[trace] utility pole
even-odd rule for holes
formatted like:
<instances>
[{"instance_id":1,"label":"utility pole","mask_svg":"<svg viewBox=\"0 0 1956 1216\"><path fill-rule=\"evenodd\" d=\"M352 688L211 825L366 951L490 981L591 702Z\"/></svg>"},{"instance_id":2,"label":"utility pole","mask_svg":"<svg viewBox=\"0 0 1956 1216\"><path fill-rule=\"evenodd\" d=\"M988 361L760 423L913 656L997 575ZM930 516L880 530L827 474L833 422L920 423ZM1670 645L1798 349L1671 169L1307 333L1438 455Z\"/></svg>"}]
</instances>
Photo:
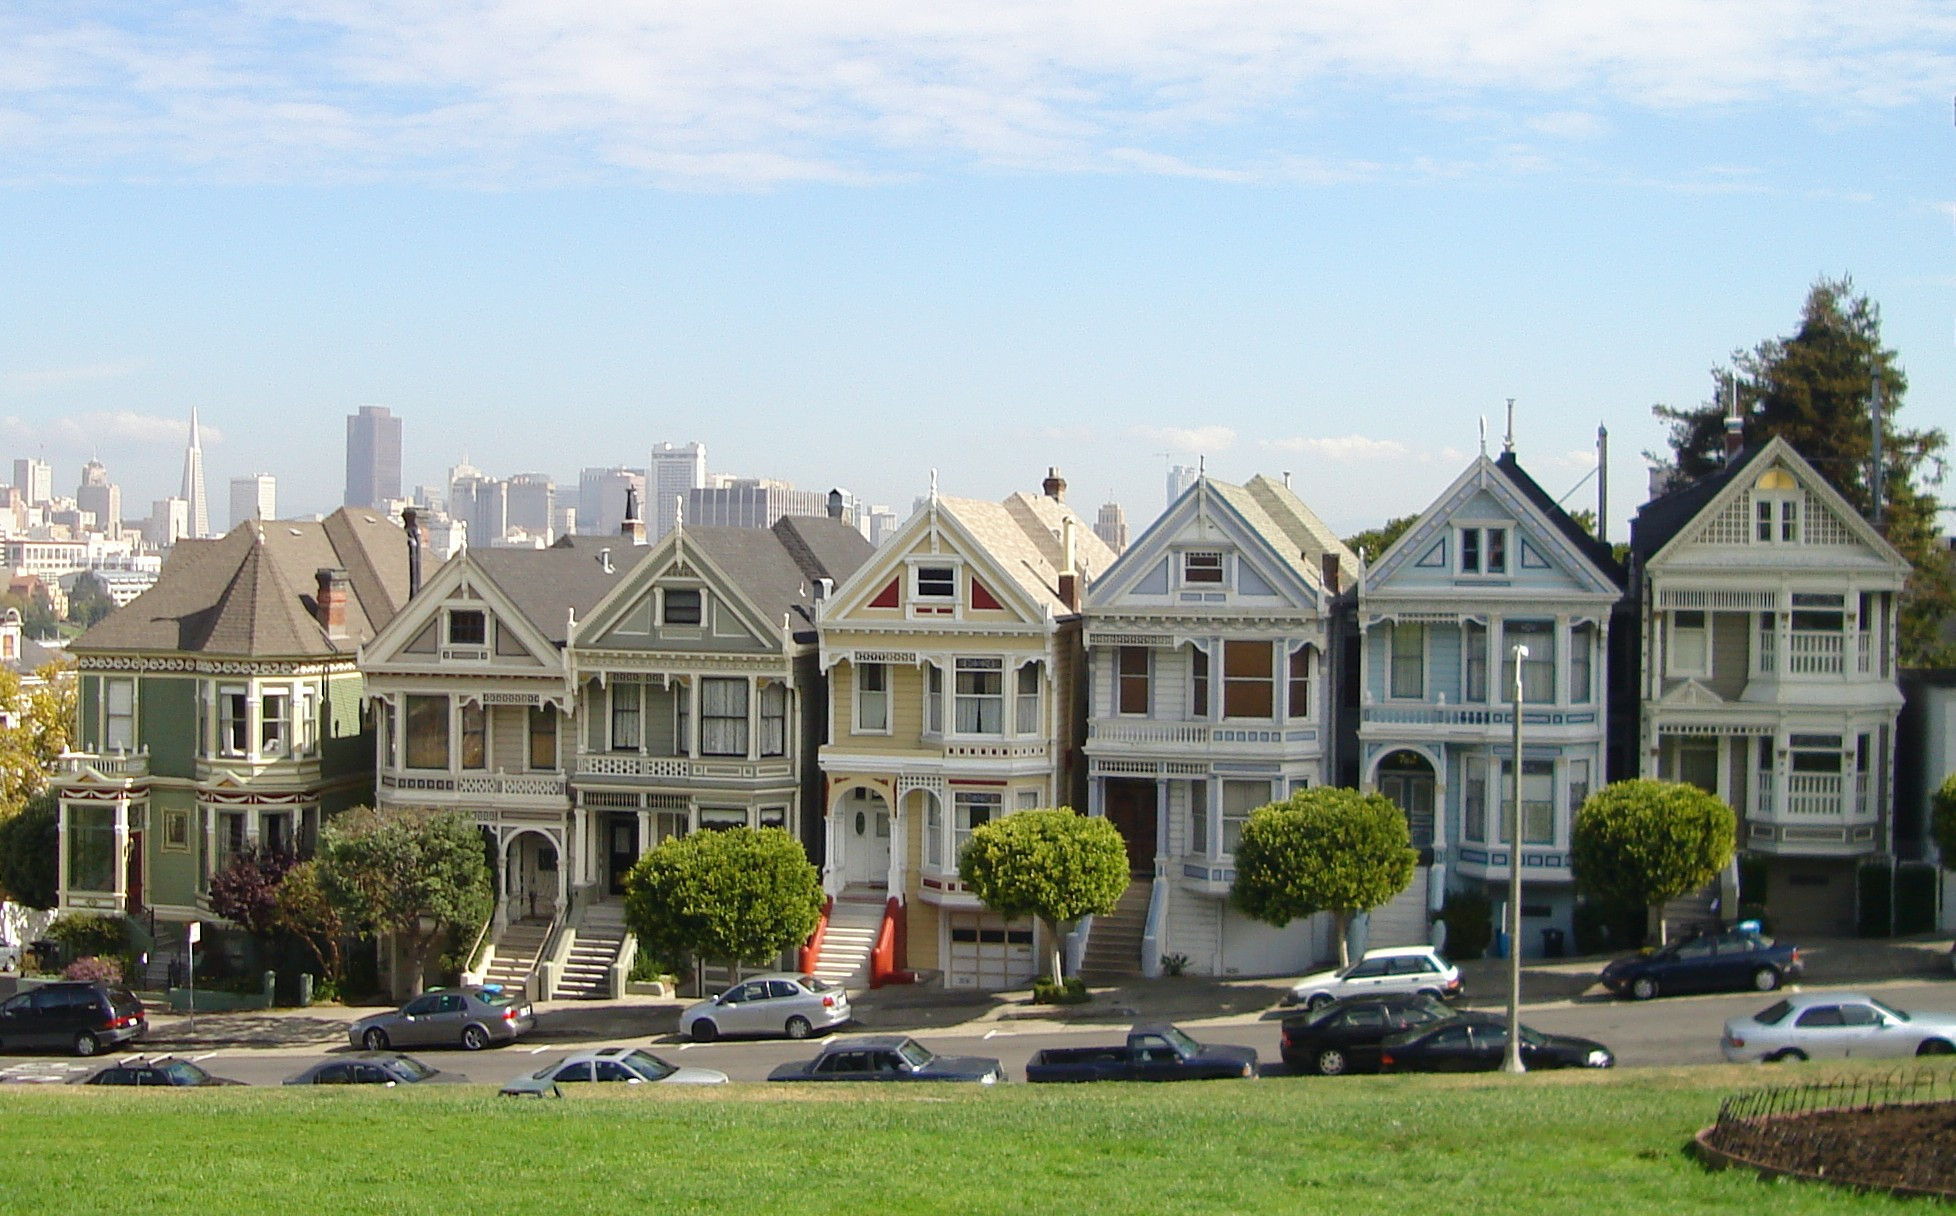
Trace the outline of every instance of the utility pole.
<instances>
[{"instance_id":1,"label":"utility pole","mask_svg":"<svg viewBox=\"0 0 1956 1216\"><path fill-rule=\"evenodd\" d=\"M1523 667L1530 652L1524 644L1514 648L1513 714L1511 775L1512 825L1509 860L1510 874L1508 905L1508 967L1507 1046L1501 1071L1517 1074L1527 1071L1521 1057L1520 997L1521 983L1522 816L1522 767Z\"/></svg>"},{"instance_id":2,"label":"utility pole","mask_svg":"<svg viewBox=\"0 0 1956 1216\"><path fill-rule=\"evenodd\" d=\"M1608 433L1606 427L1599 424L1597 432L1597 449L1598 503L1595 535L1599 542L1608 543Z\"/></svg>"}]
</instances>

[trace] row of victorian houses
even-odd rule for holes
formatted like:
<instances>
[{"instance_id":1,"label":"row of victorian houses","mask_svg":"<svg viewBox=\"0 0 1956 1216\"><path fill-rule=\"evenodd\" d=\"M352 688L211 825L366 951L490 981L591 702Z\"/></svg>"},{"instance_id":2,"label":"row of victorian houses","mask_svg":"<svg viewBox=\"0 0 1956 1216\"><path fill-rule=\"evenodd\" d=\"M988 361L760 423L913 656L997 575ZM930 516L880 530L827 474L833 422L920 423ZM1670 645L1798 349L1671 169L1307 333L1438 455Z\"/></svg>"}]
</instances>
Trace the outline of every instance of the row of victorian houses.
<instances>
[{"instance_id":1,"label":"row of victorian houses","mask_svg":"<svg viewBox=\"0 0 1956 1216\"><path fill-rule=\"evenodd\" d=\"M1763 861L1770 911L1787 932L1850 931L1857 864L1909 853L1923 826L1893 795L1897 605L1908 565L1795 451L1777 440L1731 453L1718 473L1650 501L1637 515L1626 563L1576 524L1507 452L1476 458L1391 547L1361 563L1281 479L1199 480L1118 557L1065 502L1063 480L992 503L935 494L878 550L839 519L787 518L768 530L683 525L650 546L635 519L618 538L578 537L547 550L470 550L423 573L411 531L373 513L344 509L321 523L248 523L221 540L182 542L155 587L72 645L82 674L80 744L62 776L61 905L179 922L208 917L207 882L233 851L255 845L308 848L323 817L355 802L456 807L474 814L495 854L499 905L486 941L504 973L544 995L615 989L632 947L617 925L623 876L641 854L669 836L740 825L782 827L801 839L834 901L823 941L804 961L856 983L901 972L936 974L951 988L1021 985L1043 957L1035 926L989 913L957 880L958 849L979 824L1024 808L1066 804L1110 820L1126 839L1134 882L1119 912L1082 925L1067 948L1091 971L1155 974L1164 955L1210 975L1291 973L1336 953L1323 918L1279 929L1247 919L1229 905L1233 851L1252 809L1327 782L1383 792L1404 810L1421 860L1412 887L1370 919L1371 944L1422 941L1449 891L1505 892L1519 813L1528 951L1573 921L1570 822L1591 789L1636 774L1693 781L1736 808L1743 851ZM1511 745L1518 682L1525 742Z\"/></svg>"}]
</instances>

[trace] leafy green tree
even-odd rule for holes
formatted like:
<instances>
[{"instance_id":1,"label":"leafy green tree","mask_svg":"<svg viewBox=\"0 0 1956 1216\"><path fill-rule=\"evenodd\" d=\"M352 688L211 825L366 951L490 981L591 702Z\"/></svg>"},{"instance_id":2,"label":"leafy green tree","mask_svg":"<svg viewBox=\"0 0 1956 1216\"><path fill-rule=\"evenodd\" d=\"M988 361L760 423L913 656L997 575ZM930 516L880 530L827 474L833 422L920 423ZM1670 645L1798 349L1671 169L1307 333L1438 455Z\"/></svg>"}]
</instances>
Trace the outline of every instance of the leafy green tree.
<instances>
[{"instance_id":1,"label":"leafy green tree","mask_svg":"<svg viewBox=\"0 0 1956 1216\"><path fill-rule=\"evenodd\" d=\"M1932 809L1932 832L1940 855L1942 867L1956 871L1956 774L1951 774L1931 797ZM4 872L0 872L0 882L4 882Z\"/></svg>"},{"instance_id":2,"label":"leafy green tree","mask_svg":"<svg viewBox=\"0 0 1956 1216\"><path fill-rule=\"evenodd\" d=\"M303 942L319 963L321 978L336 986L343 977L342 941L346 933L344 919L328 895L321 880L318 860L300 862L285 872L275 888L273 915L276 926Z\"/></svg>"},{"instance_id":3,"label":"leafy green tree","mask_svg":"<svg viewBox=\"0 0 1956 1216\"><path fill-rule=\"evenodd\" d=\"M76 712L76 685L70 669L59 663L48 664L36 673L41 682L31 689L25 689L17 673L0 666L0 704L14 707L15 724L0 730L0 819L8 815L45 789L60 755L67 749Z\"/></svg>"},{"instance_id":4,"label":"leafy green tree","mask_svg":"<svg viewBox=\"0 0 1956 1216\"><path fill-rule=\"evenodd\" d=\"M68 621L85 628L94 625L114 610L115 605L102 581L92 573L84 573L75 580L68 598Z\"/></svg>"},{"instance_id":5,"label":"leafy green tree","mask_svg":"<svg viewBox=\"0 0 1956 1216\"><path fill-rule=\"evenodd\" d=\"M1375 563L1384 552L1420 518L1418 512L1390 519L1379 527L1363 531L1344 539L1344 544L1368 564Z\"/></svg>"},{"instance_id":6,"label":"leafy green tree","mask_svg":"<svg viewBox=\"0 0 1956 1216\"><path fill-rule=\"evenodd\" d=\"M19 812L0 820L0 897L41 910L55 907L58 891L59 810L57 798L49 791L32 798Z\"/></svg>"},{"instance_id":7,"label":"leafy green tree","mask_svg":"<svg viewBox=\"0 0 1956 1216\"><path fill-rule=\"evenodd\" d=\"M1729 864L1735 850L1736 818L1732 809L1714 795L1686 783L1636 779L1612 783L1592 795L1578 811L1572 831L1572 857L1577 887L1598 899L1617 900L1648 909L1662 942L1662 904L1706 885Z\"/></svg>"},{"instance_id":8,"label":"leafy green tree","mask_svg":"<svg viewBox=\"0 0 1956 1216\"><path fill-rule=\"evenodd\" d=\"M1735 391L1748 445L1782 436L1864 516L1873 517L1871 404L1874 376L1879 372L1885 476L1882 533L1914 566L1901 605L1899 639L1904 663L1949 662L1953 657L1937 638L1937 623L1956 606L1956 582L1938 542L1936 485L1940 484L1947 437L1941 428L1903 429L1895 422L1904 402L1908 381L1894 350L1882 346L1879 309L1846 278L1818 280L1809 291L1796 333L1732 353L1731 366L1713 368L1713 398L1696 408L1653 407L1670 425L1669 441L1677 471L1688 479L1703 476L1723 464L1724 414Z\"/></svg>"},{"instance_id":9,"label":"leafy green tree","mask_svg":"<svg viewBox=\"0 0 1956 1216\"><path fill-rule=\"evenodd\" d=\"M358 808L338 814L321 831L317 860L320 886L348 926L359 932L391 936L410 963L409 996L420 995L428 955L452 932L463 937L476 931L493 912L493 896L480 833L467 813L419 808Z\"/></svg>"},{"instance_id":10,"label":"leafy green tree","mask_svg":"<svg viewBox=\"0 0 1956 1216\"><path fill-rule=\"evenodd\" d=\"M791 946L807 941L819 921L824 901L819 874L794 836L778 828L703 831L664 841L641 857L626 877L625 919L644 951L674 965L693 959L713 959L752 965L766 964Z\"/></svg>"},{"instance_id":11,"label":"leafy green tree","mask_svg":"<svg viewBox=\"0 0 1956 1216\"><path fill-rule=\"evenodd\" d=\"M1112 913L1132 879L1126 846L1118 830L1104 818L1082 816L1067 807L1021 811L992 820L974 829L958 858L959 880L990 909L1009 917L1035 917L1045 926L1051 946L1050 975L1054 984L1063 984L1062 927L1085 916Z\"/></svg>"},{"instance_id":12,"label":"leafy green tree","mask_svg":"<svg viewBox=\"0 0 1956 1216\"><path fill-rule=\"evenodd\" d=\"M234 854L226 866L212 877L210 883L210 902L213 911L243 928L252 937L266 943L273 941L280 931L277 916L277 895L282 879L298 860L293 853L251 847Z\"/></svg>"},{"instance_id":13,"label":"leafy green tree","mask_svg":"<svg viewBox=\"0 0 1956 1216\"><path fill-rule=\"evenodd\" d=\"M1237 907L1251 917L1279 927L1322 910L1334 914L1341 966L1349 964L1348 930L1352 916L1384 904L1409 886L1417 863L1404 813L1386 796L1333 787L1316 787L1295 792L1288 800L1253 811L1235 851L1236 875L1230 895Z\"/></svg>"}]
</instances>

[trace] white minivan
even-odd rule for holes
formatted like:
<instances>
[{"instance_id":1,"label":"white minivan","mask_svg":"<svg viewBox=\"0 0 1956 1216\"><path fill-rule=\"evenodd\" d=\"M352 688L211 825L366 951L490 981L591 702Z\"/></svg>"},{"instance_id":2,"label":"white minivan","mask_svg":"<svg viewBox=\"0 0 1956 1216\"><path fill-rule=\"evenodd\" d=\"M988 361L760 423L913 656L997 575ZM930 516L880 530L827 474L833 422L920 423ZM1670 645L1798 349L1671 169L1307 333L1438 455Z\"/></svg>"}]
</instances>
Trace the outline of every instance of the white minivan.
<instances>
[{"instance_id":1,"label":"white minivan","mask_svg":"<svg viewBox=\"0 0 1956 1216\"><path fill-rule=\"evenodd\" d=\"M1429 945L1372 949L1345 969L1313 973L1295 983L1283 1004L1319 1009L1337 999L1374 994L1416 993L1449 1000L1458 997L1463 989L1458 969Z\"/></svg>"}]
</instances>

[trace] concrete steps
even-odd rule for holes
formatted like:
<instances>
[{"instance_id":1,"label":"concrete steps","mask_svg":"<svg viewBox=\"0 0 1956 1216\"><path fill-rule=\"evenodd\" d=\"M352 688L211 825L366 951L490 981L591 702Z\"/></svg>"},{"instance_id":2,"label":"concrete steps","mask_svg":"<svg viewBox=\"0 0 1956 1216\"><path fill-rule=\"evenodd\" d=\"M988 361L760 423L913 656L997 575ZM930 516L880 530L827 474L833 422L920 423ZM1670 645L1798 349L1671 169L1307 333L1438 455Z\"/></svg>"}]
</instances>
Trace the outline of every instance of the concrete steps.
<instances>
[{"instance_id":1,"label":"concrete steps","mask_svg":"<svg viewBox=\"0 0 1956 1216\"><path fill-rule=\"evenodd\" d=\"M835 900L814 972L817 978L837 983L852 991L868 989L870 981L870 961L886 906L885 900L874 895L857 895L846 893Z\"/></svg>"},{"instance_id":2,"label":"concrete steps","mask_svg":"<svg viewBox=\"0 0 1956 1216\"><path fill-rule=\"evenodd\" d=\"M512 921L495 940L495 953L490 966L484 977L484 983L501 985L505 992L519 1001L530 998L527 981L546 942L550 923L547 919L538 918Z\"/></svg>"},{"instance_id":3,"label":"concrete steps","mask_svg":"<svg viewBox=\"0 0 1956 1216\"><path fill-rule=\"evenodd\" d=\"M554 999L607 999L610 994L610 969L616 962L626 934L622 904L600 903L589 907L577 929L575 940L553 994Z\"/></svg>"},{"instance_id":4,"label":"concrete steps","mask_svg":"<svg viewBox=\"0 0 1956 1216\"><path fill-rule=\"evenodd\" d=\"M1090 982L1130 979L1142 976L1141 949L1152 886L1150 880L1140 879L1130 883L1113 914L1095 917L1081 964L1082 977Z\"/></svg>"}]
</instances>

